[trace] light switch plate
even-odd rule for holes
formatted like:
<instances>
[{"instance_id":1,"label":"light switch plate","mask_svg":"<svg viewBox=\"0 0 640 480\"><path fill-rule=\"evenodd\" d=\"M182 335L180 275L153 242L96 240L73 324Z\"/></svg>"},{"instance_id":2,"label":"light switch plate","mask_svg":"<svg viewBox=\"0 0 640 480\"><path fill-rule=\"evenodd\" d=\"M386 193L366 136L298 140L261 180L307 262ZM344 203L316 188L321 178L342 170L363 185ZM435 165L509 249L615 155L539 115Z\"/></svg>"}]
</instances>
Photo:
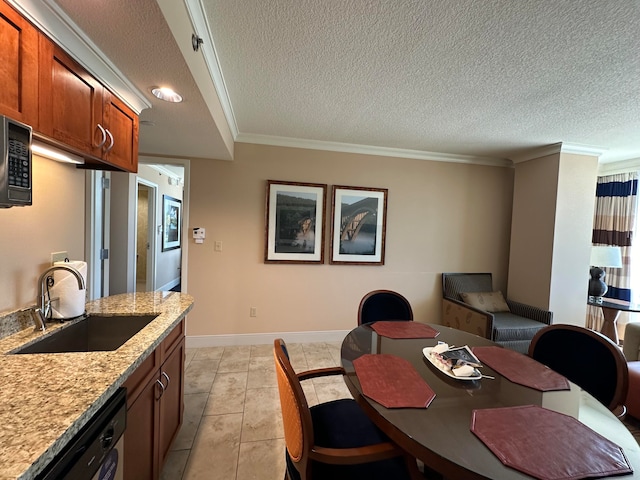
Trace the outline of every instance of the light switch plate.
<instances>
[{"instance_id":1,"label":"light switch plate","mask_svg":"<svg viewBox=\"0 0 640 480\"><path fill-rule=\"evenodd\" d=\"M52 265L56 262L64 261L68 256L68 252L64 251L60 252L55 252L51 253L51 261Z\"/></svg>"}]
</instances>

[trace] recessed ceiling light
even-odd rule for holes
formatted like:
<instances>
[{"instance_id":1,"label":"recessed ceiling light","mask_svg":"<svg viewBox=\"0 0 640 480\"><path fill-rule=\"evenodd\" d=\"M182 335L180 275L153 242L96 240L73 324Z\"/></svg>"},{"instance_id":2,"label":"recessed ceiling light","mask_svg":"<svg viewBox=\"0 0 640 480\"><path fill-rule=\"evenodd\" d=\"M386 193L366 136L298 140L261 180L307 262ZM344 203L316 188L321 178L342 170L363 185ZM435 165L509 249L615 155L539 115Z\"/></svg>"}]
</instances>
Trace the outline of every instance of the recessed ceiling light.
<instances>
[{"instance_id":1,"label":"recessed ceiling light","mask_svg":"<svg viewBox=\"0 0 640 480\"><path fill-rule=\"evenodd\" d=\"M182 96L170 88L166 87L154 87L151 91L153 95L162 100L174 103L182 102L183 99Z\"/></svg>"}]
</instances>

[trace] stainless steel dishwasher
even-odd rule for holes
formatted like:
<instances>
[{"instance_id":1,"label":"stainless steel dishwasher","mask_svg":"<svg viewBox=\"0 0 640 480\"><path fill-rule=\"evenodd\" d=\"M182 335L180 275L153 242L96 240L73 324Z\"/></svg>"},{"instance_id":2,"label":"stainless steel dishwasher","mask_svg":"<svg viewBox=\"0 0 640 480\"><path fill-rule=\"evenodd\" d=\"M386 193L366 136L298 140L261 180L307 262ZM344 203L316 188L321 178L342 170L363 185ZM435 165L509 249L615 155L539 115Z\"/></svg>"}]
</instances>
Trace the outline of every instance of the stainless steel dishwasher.
<instances>
[{"instance_id":1,"label":"stainless steel dishwasher","mask_svg":"<svg viewBox=\"0 0 640 480\"><path fill-rule=\"evenodd\" d=\"M77 434L35 480L123 480L123 451L124 433L126 426L126 389L120 388L92 418L86 426Z\"/></svg>"}]
</instances>

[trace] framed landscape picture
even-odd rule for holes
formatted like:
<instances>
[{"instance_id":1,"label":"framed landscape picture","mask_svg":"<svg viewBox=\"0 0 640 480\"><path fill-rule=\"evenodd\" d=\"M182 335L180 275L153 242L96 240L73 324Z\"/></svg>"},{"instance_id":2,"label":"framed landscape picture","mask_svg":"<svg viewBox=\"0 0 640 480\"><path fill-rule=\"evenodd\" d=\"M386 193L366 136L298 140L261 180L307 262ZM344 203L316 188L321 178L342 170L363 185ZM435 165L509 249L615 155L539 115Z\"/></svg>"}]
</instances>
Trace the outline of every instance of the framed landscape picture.
<instances>
[{"instance_id":1,"label":"framed landscape picture","mask_svg":"<svg viewBox=\"0 0 640 480\"><path fill-rule=\"evenodd\" d=\"M163 195L163 208L162 225L163 229L162 244L162 251L166 251L180 248L181 244L181 227L182 223L181 206L181 200L176 199L167 195Z\"/></svg>"},{"instance_id":2,"label":"framed landscape picture","mask_svg":"<svg viewBox=\"0 0 640 480\"><path fill-rule=\"evenodd\" d=\"M266 196L266 220L265 263L324 263L324 239L325 209L327 185L322 184L287 182L268 180Z\"/></svg>"},{"instance_id":3,"label":"framed landscape picture","mask_svg":"<svg viewBox=\"0 0 640 480\"><path fill-rule=\"evenodd\" d=\"M332 193L331 255L329 263L338 264L384 265L385 248L387 189L340 186L333 186Z\"/></svg>"}]
</instances>

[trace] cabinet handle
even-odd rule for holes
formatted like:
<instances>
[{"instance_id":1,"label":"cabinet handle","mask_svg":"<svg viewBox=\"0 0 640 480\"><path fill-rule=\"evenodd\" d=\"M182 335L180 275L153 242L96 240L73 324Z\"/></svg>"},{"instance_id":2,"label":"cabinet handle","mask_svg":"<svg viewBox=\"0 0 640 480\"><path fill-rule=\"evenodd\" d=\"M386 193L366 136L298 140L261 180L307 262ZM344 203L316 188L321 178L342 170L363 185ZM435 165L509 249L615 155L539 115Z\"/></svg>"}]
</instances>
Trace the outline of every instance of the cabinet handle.
<instances>
[{"instance_id":1,"label":"cabinet handle","mask_svg":"<svg viewBox=\"0 0 640 480\"><path fill-rule=\"evenodd\" d=\"M156 399L157 400L158 400L164 395L165 389L165 385L158 379L157 378L156 383L160 385L161 389L160 397L159 395Z\"/></svg>"},{"instance_id":2,"label":"cabinet handle","mask_svg":"<svg viewBox=\"0 0 640 480\"><path fill-rule=\"evenodd\" d=\"M114 144L114 138L111 132L107 129L106 132L110 139L110 143L108 147L106 148L105 153L107 153L113 148Z\"/></svg>"},{"instance_id":3,"label":"cabinet handle","mask_svg":"<svg viewBox=\"0 0 640 480\"><path fill-rule=\"evenodd\" d=\"M166 383L165 388L169 388L168 387L170 383L170 378L167 373L163 371L162 374L163 377L166 378Z\"/></svg>"},{"instance_id":4,"label":"cabinet handle","mask_svg":"<svg viewBox=\"0 0 640 480\"><path fill-rule=\"evenodd\" d=\"M97 146L96 144L96 148L100 148L105 144L107 136L106 133L105 129L99 124L97 124L97 126L101 132L102 134L102 140Z\"/></svg>"}]
</instances>

